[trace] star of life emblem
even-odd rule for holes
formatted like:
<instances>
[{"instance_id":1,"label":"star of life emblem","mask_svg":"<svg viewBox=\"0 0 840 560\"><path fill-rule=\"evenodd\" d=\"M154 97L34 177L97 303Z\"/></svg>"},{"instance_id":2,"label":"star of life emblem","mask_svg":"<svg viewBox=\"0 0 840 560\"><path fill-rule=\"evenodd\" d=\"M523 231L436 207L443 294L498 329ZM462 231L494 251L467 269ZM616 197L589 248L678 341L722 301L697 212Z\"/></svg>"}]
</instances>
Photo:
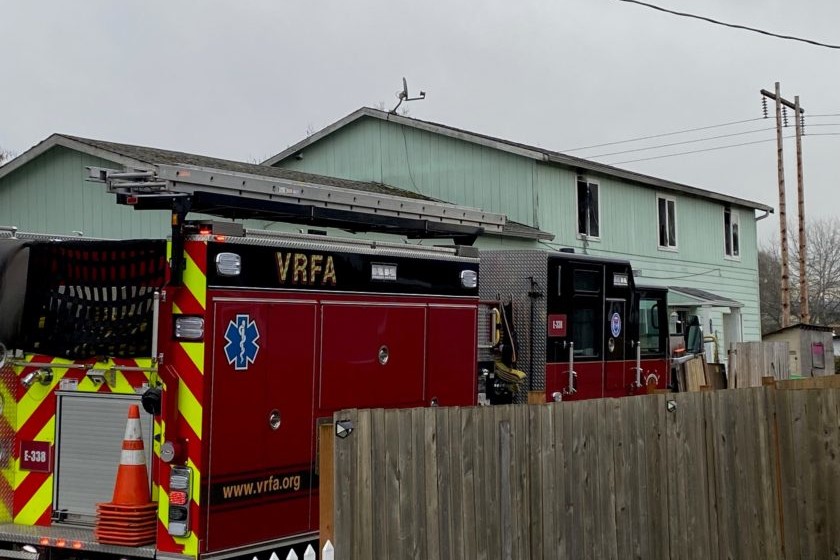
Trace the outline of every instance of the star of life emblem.
<instances>
[{"instance_id":1,"label":"star of life emblem","mask_svg":"<svg viewBox=\"0 0 840 560\"><path fill-rule=\"evenodd\" d=\"M229 364L233 365L235 370L240 371L248 370L249 365L254 363L260 348L258 341L260 337L258 327L248 314L238 314L228 325L224 336L227 343L223 349Z\"/></svg>"}]
</instances>

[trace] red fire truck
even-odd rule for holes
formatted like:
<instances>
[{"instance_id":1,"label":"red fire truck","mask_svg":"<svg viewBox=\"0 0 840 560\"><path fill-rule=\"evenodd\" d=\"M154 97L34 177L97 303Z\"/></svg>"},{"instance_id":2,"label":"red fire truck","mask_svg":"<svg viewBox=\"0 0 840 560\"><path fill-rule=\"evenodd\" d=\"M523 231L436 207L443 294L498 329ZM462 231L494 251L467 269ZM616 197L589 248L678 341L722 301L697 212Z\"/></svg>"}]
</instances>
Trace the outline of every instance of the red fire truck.
<instances>
[{"instance_id":1,"label":"red fire truck","mask_svg":"<svg viewBox=\"0 0 840 560\"><path fill-rule=\"evenodd\" d=\"M159 166L152 172L91 170L125 205L172 211L171 240L106 241L19 234L9 229L0 238L0 380L0 537L1 555L32 560L105 556L117 558L282 558L318 539L317 425L344 408L474 405L479 397L490 402L521 402L538 390L549 401L633 394L651 385L665 386L664 291L635 289L629 263L562 253L480 252L470 246L420 246L317 235L251 231L232 223L185 220L189 212L234 218L275 217L286 221L471 241L483 230L501 229L504 217L422 200L406 201L382 195L185 166ZM127 407L139 402L152 501L156 503L156 531L149 543L133 546L99 542L93 532L97 504L111 500Z\"/></svg>"},{"instance_id":2,"label":"red fire truck","mask_svg":"<svg viewBox=\"0 0 840 560\"><path fill-rule=\"evenodd\" d=\"M629 396L657 388L664 389L668 384L666 288L636 288L630 263L626 261L590 257L569 252L530 251L483 251L481 255L481 294L484 301L511 302L514 310L511 322L517 341L519 367L529 372L526 383L529 392L544 391L546 400L553 401ZM490 402L510 402L515 399L503 381L487 384L496 388ZM492 364L485 362L484 369L492 373Z\"/></svg>"}]
</instances>

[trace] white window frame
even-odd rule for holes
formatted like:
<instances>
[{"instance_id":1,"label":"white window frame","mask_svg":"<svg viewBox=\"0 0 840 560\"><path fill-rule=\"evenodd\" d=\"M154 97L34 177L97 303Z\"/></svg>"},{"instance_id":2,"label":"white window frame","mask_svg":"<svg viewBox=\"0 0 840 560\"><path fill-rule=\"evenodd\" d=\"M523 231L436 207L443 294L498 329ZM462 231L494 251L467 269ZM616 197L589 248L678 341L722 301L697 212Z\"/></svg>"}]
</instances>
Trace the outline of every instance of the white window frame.
<instances>
[{"instance_id":1,"label":"white window frame","mask_svg":"<svg viewBox=\"0 0 840 560\"><path fill-rule=\"evenodd\" d=\"M658 249L666 251L678 251L678 226L677 219L676 198L672 196L660 194L656 194L656 205L655 210L657 219L656 222L657 227L656 232L656 238ZM665 245L660 244L660 231L661 227L659 209L660 200L664 200L666 208L666 220L668 216L667 207L668 209L668 201L673 202L674 211L672 216L670 217L673 222L674 240L674 245L669 244Z\"/></svg>"},{"instance_id":2,"label":"white window frame","mask_svg":"<svg viewBox=\"0 0 840 560\"><path fill-rule=\"evenodd\" d=\"M575 212L575 230L578 238L590 241L600 241L603 234L602 227L602 222L600 219L601 198L600 183L586 176L578 175L575 182L575 195L576 199ZM591 229L588 214L587 217L586 232L581 232L579 227L580 199L578 193L578 182L585 182L590 185L594 185L597 189L597 197L596 216L598 223L598 236L593 236L588 233Z\"/></svg>"},{"instance_id":3,"label":"white window frame","mask_svg":"<svg viewBox=\"0 0 840 560\"><path fill-rule=\"evenodd\" d=\"M727 260L741 261L740 243L741 239L740 214L738 210L724 206L723 211L724 249L724 255ZM735 254L735 238L733 235L733 225L737 225L738 232L737 237L737 254ZM726 225L726 214L728 210L730 217L730 223L728 231ZM727 240L731 251L727 252Z\"/></svg>"}]
</instances>

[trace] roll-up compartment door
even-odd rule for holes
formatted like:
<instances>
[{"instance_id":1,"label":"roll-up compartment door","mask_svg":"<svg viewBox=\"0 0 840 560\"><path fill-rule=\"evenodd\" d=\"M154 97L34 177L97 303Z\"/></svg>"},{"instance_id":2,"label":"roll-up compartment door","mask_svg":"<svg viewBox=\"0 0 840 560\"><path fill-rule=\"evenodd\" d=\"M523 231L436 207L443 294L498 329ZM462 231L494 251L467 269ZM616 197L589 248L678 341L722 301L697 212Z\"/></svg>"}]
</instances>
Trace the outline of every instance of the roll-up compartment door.
<instances>
[{"instance_id":1,"label":"roll-up compartment door","mask_svg":"<svg viewBox=\"0 0 840 560\"><path fill-rule=\"evenodd\" d=\"M125 395L78 393L63 393L58 393L55 474L53 510L61 515L62 520L74 523L94 523L97 503L111 501L124 437L129 405L140 403L140 395ZM151 484L151 467L153 418L140 407L141 424L150 488Z\"/></svg>"}]
</instances>

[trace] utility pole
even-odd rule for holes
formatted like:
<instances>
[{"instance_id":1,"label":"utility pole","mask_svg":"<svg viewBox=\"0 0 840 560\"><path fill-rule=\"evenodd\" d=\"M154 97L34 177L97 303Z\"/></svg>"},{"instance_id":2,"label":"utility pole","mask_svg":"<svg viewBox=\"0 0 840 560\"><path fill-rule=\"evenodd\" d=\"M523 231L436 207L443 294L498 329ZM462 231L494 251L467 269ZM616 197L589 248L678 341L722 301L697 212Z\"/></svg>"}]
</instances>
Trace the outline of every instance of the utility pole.
<instances>
[{"instance_id":1,"label":"utility pole","mask_svg":"<svg viewBox=\"0 0 840 560\"><path fill-rule=\"evenodd\" d=\"M808 298L808 290L806 262L806 240L804 198L804 177L802 155L802 124L804 111L800 105L799 96L797 95L794 102L795 106L795 118L796 140L798 198L798 222L800 294L800 322L806 324L810 323L810 316Z\"/></svg>"},{"instance_id":2,"label":"utility pole","mask_svg":"<svg viewBox=\"0 0 840 560\"><path fill-rule=\"evenodd\" d=\"M799 198L799 242L800 264L800 313L808 313L807 300L807 281L805 271L804 204L804 192L801 156L801 133L800 116L804 111L799 107L798 100L794 103L782 98L780 92L780 82L775 82L775 93L762 89L762 96L775 101L779 197L779 210L781 254L782 327L790 326L790 299L789 266L785 185L783 154L782 117L782 105L794 109L795 113L797 136L797 151ZM805 303L803 308L802 303L803 292L802 287L804 282L806 287L804 291ZM802 317L800 322L806 322Z\"/></svg>"}]
</instances>

